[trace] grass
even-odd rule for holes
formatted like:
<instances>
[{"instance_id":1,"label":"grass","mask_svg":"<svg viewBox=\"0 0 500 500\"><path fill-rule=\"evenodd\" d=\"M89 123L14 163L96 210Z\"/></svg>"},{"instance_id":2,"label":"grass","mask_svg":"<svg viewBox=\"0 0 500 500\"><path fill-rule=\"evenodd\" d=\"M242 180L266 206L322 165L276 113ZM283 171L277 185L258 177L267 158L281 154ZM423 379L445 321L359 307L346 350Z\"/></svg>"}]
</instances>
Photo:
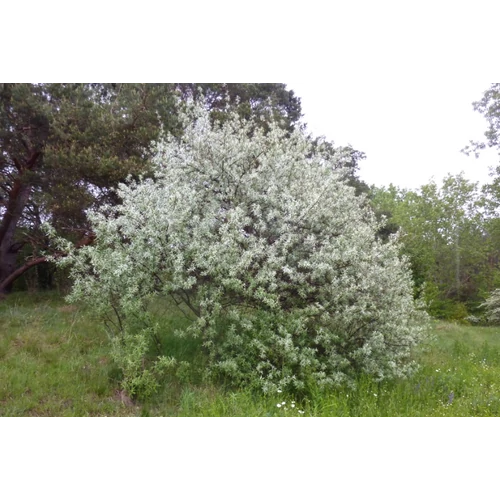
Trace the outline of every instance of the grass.
<instances>
[{"instance_id":1,"label":"grass","mask_svg":"<svg viewBox=\"0 0 500 500\"><path fill-rule=\"evenodd\" d=\"M245 390L231 390L203 382L200 370L182 369L174 376L166 377L160 391L147 401L132 402L120 389L120 374L109 356L108 338L97 321L83 308L66 304L62 298L52 293L14 293L0 303L0 416L404 416L500 416L500 329L434 322L435 341L417 357L422 369L409 380L376 382L365 375L359 378L356 390L339 389L327 392L318 392L301 401L295 401L291 395L265 396ZM161 348L179 358L192 361L192 366L201 366L203 362L196 342L177 339L170 332L183 325L185 317L163 308Z\"/></svg>"}]
</instances>

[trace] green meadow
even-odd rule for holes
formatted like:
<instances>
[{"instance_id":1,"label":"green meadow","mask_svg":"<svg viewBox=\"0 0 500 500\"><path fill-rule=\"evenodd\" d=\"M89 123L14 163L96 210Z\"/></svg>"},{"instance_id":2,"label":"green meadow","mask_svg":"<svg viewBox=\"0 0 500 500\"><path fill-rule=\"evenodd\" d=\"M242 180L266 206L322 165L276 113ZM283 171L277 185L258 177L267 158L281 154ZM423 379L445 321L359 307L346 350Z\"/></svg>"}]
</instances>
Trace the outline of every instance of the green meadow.
<instances>
[{"instance_id":1,"label":"green meadow","mask_svg":"<svg viewBox=\"0 0 500 500\"><path fill-rule=\"evenodd\" d=\"M306 396L283 394L268 396L206 381L203 376L204 359L196 341L178 338L172 332L189 320L176 310L169 307L158 312L161 333L156 349L181 361L175 370L164 375L157 393L145 400L133 400L120 389L121 373L110 357L109 340L102 324L82 306L67 304L62 297L51 292L32 294L19 291L0 301L0 416L263 416L267 417L354 416L498 416L500 412L500 328L472 326L437 321L433 323L433 339L414 354L421 368L411 379L377 382L367 376L360 376L355 389L340 388L333 391L312 391Z\"/></svg>"}]
</instances>

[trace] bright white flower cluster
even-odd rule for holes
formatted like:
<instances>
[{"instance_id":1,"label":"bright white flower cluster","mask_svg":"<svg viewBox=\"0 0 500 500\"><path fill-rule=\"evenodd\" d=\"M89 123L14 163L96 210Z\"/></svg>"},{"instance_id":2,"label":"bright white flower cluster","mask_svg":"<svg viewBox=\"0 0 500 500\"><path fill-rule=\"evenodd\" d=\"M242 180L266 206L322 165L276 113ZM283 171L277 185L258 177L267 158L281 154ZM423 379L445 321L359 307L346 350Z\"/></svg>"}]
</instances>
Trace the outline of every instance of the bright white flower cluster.
<instances>
[{"instance_id":1,"label":"bright white flower cluster","mask_svg":"<svg viewBox=\"0 0 500 500\"><path fill-rule=\"evenodd\" d=\"M201 336L209 353L211 372L273 392L279 388L302 389L309 381L326 387L350 382L360 371L381 378L407 375L414 368L409 360L410 350L421 338L425 328L425 315L415 306L407 263L400 258L397 241L382 243L376 239L377 222L365 203L344 180L343 163L350 160L343 149L336 155L322 155L321 146L314 148L301 130L289 133L272 124L266 133L255 123L232 116L222 124L213 124L203 103L190 103L184 117L184 132L181 141L169 136L157 144L154 178L119 186L118 193L122 204L89 214L96 236L96 244L79 250L67 258L73 263L74 297L89 301L100 311L112 309L123 322L129 313L144 310L152 294L168 296L190 308L196 318L185 333Z\"/></svg>"},{"instance_id":2,"label":"bright white flower cluster","mask_svg":"<svg viewBox=\"0 0 500 500\"><path fill-rule=\"evenodd\" d=\"M295 402L296 401L291 401L291 402L287 407L287 403L286 401L282 401L282 402L276 404L276 407L285 413L289 413L288 414L289 416L302 415L306 412L305 411L298 408ZM290 413L287 412L290 408Z\"/></svg>"}]
</instances>

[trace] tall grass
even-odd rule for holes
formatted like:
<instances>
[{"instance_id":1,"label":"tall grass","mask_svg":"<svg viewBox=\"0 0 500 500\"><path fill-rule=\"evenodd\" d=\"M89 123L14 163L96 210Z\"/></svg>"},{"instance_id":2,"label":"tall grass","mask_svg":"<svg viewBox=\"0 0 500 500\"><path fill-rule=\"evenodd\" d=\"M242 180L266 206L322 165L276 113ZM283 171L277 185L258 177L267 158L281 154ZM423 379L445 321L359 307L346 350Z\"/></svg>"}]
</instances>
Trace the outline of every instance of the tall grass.
<instances>
[{"instance_id":1,"label":"tall grass","mask_svg":"<svg viewBox=\"0 0 500 500\"><path fill-rule=\"evenodd\" d=\"M172 332L184 325L187 320L183 314L164 305L159 306L157 313L162 332L158 348L182 361L175 373L165 375L159 392L147 401L132 401L120 389L120 373L109 356L109 341L100 323L83 307L66 304L62 298L52 293L15 293L0 303L0 416L267 416L271 417L340 416L498 416L500 412L500 329L438 322L434 324L435 340L416 355L422 369L410 379L378 382L367 376L360 376L355 389L317 390L299 400L296 395L284 394L269 396L207 382L203 376L204 359L197 340L177 338Z\"/></svg>"}]
</instances>

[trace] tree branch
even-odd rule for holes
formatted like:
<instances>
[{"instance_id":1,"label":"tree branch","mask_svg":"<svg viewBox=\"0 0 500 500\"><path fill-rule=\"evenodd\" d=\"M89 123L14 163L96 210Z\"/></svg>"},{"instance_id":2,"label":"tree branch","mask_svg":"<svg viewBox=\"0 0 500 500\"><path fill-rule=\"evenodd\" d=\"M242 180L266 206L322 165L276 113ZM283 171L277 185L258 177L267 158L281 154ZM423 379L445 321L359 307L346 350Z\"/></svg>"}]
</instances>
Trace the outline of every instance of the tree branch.
<instances>
[{"instance_id":1,"label":"tree branch","mask_svg":"<svg viewBox=\"0 0 500 500\"><path fill-rule=\"evenodd\" d=\"M2 290L5 290L12 283L23 274L31 268L42 263L48 262L49 256L40 256L32 259L28 261L9 275L4 280L0 282L0 295ZM80 248L92 244L95 239L95 233L91 233L84 237L74 248ZM54 258L62 258L68 254L64 252L58 252L49 257Z\"/></svg>"}]
</instances>

